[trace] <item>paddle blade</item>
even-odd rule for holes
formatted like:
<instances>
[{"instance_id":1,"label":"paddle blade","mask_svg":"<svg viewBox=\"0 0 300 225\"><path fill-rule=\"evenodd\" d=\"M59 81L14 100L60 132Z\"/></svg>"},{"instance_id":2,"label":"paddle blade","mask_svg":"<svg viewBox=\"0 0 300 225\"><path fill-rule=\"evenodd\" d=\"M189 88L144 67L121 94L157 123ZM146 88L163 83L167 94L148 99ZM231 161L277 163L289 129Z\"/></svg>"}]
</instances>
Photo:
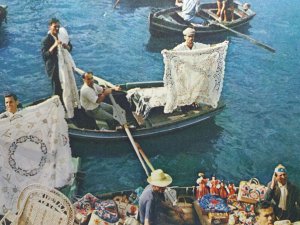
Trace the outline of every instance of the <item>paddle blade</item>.
<instances>
[{"instance_id":1,"label":"paddle blade","mask_svg":"<svg viewBox=\"0 0 300 225\"><path fill-rule=\"evenodd\" d=\"M114 104L116 105L113 105L113 115L114 119L118 121L121 125L123 125L127 123L126 117L126 113L124 109L122 109L118 104Z\"/></svg>"}]
</instances>

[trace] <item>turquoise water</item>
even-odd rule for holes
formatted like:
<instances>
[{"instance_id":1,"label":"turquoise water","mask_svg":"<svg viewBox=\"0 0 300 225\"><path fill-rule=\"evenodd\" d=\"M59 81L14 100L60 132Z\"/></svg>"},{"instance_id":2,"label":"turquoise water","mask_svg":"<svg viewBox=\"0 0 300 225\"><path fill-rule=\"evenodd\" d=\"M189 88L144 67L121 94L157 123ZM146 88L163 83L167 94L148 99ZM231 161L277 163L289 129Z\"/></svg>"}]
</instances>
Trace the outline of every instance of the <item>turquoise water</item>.
<instances>
[{"instance_id":1,"label":"turquoise water","mask_svg":"<svg viewBox=\"0 0 300 225\"><path fill-rule=\"evenodd\" d=\"M300 23L299 4L297 0L284 1L278 0L269 1L249 0L257 15L242 32L277 49L273 54L247 41L229 33L217 37L199 38L206 43L214 43L227 38L230 42L226 64L224 85L222 96L227 105L226 109L214 119L192 128L181 130L175 133L146 140L138 140L154 166L163 169L173 177L175 185L193 185L199 171L205 172L209 176L214 173L218 178L233 181L237 184L241 180L257 177L264 183L269 182L274 167L279 163L285 164L289 172L289 179L300 186L299 122L300 112L300 82L299 43ZM153 8L172 6L173 0L120 0L120 4L113 10L114 0L95 1L91 0L83 1L76 0L62 1L30 1L2 0L1 3L9 6L8 23L0 27L0 93L8 90L15 91L23 102L29 102L51 94L51 85L45 73L40 51L41 41L48 29L47 22L51 17L58 17L69 32L74 48L72 54L77 66L86 70L91 70L114 83L154 80L161 79L163 74L163 64L160 52L163 48L170 49L182 41L181 37L163 38L151 38L148 31L147 16ZM101 192L133 188L145 184L146 176L129 142L113 143L87 143L72 141L71 145L74 152L82 157L82 170L85 174L81 181L80 192ZM1 109L4 102L0 102Z\"/></svg>"}]
</instances>

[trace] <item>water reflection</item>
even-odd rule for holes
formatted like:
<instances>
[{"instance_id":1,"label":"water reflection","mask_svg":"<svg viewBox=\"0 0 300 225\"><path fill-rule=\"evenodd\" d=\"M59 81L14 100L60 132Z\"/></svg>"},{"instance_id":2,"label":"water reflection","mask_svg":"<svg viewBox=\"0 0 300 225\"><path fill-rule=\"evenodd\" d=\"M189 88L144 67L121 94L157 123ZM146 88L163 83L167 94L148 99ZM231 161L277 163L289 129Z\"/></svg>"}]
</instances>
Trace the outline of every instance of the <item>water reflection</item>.
<instances>
[{"instance_id":1,"label":"water reflection","mask_svg":"<svg viewBox=\"0 0 300 225\"><path fill-rule=\"evenodd\" d=\"M183 35L175 35L171 36L150 36L146 45L146 50L150 52L156 53L160 53L162 49L172 49L176 46L184 41ZM196 35L194 41L196 42L200 42L206 44L216 44L227 40L231 41L232 37L239 37L238 35L233 33L233 32L228 31L226 32L220 33L216 35ZM240 28L236 30L244 34L249 35L250 34L249 29L252 26L248 25L243 26L245 27L240 27Z\"/></svg>"},{"instance_id":2,"label":"water reflection","mask_svg":"<svg viewBox=\"0 0 300 225\"><path fill-rule=\"evenodd\" d=\"M217 125L213 119L209 119L196 126L180 130L170 134L144 139L136 139L140 144L151 162L155 168L161 168L171 174L174 180L174 185L182 185L193 184L196 174L200 171L204 171L215 172L217 167L214 161L214 159L219 152L215 147L215 145L222 134L223 128ZM141 185L145 185L146 175L128 139L117 143L94 143L72 140L71 144L74 155L80 155L82 159L82 169L85 174L81 181L81 185L80 190L88 190L92 192L118 190L118 187L127 188L134 188ZM91 178L91 177L101 177L101 183ZM111 177L111 171L119 175L115 177Z\"/></svg>"},{"instance_id":3,"label":"water reflection","mask_svg":"<svg viewBox=\"0 0 300 225\"><path fill-rule=\"evenodd\" d=\"M173 6L175 1L169 0L156 0L158 1L152 0L120 0L118 4L116 6L115 10L118 10L122 12L123 13L133 13L136 9L144 7L159 8L167 8ZM113 1L113 5L115 5L117 1Z\"/></svg>"}]
</instances>

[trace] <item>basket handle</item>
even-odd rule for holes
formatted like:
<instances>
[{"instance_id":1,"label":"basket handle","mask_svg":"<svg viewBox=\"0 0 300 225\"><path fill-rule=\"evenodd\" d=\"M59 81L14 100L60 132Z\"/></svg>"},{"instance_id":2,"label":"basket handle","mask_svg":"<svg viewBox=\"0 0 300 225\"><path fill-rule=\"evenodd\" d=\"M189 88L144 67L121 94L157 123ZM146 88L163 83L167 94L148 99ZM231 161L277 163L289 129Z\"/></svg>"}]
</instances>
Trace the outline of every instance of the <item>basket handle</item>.
<instances>
[{"instance_id":1,"label":"basket handle","mask_svg":"<svg viewBox=\"0 0 300 225\"><path fill-rule=\"evenodd\" d=\"M251 178L249 181L249 183L253 184L260 185L260 183L258 179L256 178Z\"/></svg>"}]
</instances>

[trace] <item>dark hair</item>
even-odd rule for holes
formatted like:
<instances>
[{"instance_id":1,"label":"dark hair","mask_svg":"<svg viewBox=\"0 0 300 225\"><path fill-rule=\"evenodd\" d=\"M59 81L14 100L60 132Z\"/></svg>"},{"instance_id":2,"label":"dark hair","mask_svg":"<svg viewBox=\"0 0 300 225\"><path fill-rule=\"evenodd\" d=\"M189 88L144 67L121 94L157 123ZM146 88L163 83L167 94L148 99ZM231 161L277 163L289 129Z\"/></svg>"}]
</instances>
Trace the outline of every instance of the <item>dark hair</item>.
<instances>
[{"instance_id":1,"label":"dark hair","mask_svg":"<svg viewBox=\"0 0 300 225\"><path fill-rule=\"evenodd\" d=\"M51 18L49 21L49 25L52 25L54 23L59 23L60 21L56 18Z\"/></svg>"},{"instance_id":2,"label":"dark hair","mask_svg":"<svg viewBox=\"0 0 300 225\"><path fill-rule=\"evenodd\" d=\"M272 208L273 208L273 204L269 201L265 200L261 201L260 201L255 204L255 208L254 211L256 216L260 215L260 210L262 209L266 209L271 207Z\"/></svg>"},{"instance_id":3,"label":"dark hair","mask_svg":"<svg viewBox=\"0 0 300 225\"><path fill-rule=\"evenodd\" d=\"M85 79L85 77L87 74L91 74L93 77L93 72L89 71L87 72L86 72L82 75L82 79Z\"/></svg>"},{"instance_id":4,"label":"dark hair","mask_svg":"<svg viewBox=\"0 0 300 225\"><path fill-rule=\"evenodd\" d=\"M5 93L4 96L4 98L9 97L13 97L16 102L18 99L16 95L16 94L9 92L10 93Z\"/></svg>"}]
</instances>

